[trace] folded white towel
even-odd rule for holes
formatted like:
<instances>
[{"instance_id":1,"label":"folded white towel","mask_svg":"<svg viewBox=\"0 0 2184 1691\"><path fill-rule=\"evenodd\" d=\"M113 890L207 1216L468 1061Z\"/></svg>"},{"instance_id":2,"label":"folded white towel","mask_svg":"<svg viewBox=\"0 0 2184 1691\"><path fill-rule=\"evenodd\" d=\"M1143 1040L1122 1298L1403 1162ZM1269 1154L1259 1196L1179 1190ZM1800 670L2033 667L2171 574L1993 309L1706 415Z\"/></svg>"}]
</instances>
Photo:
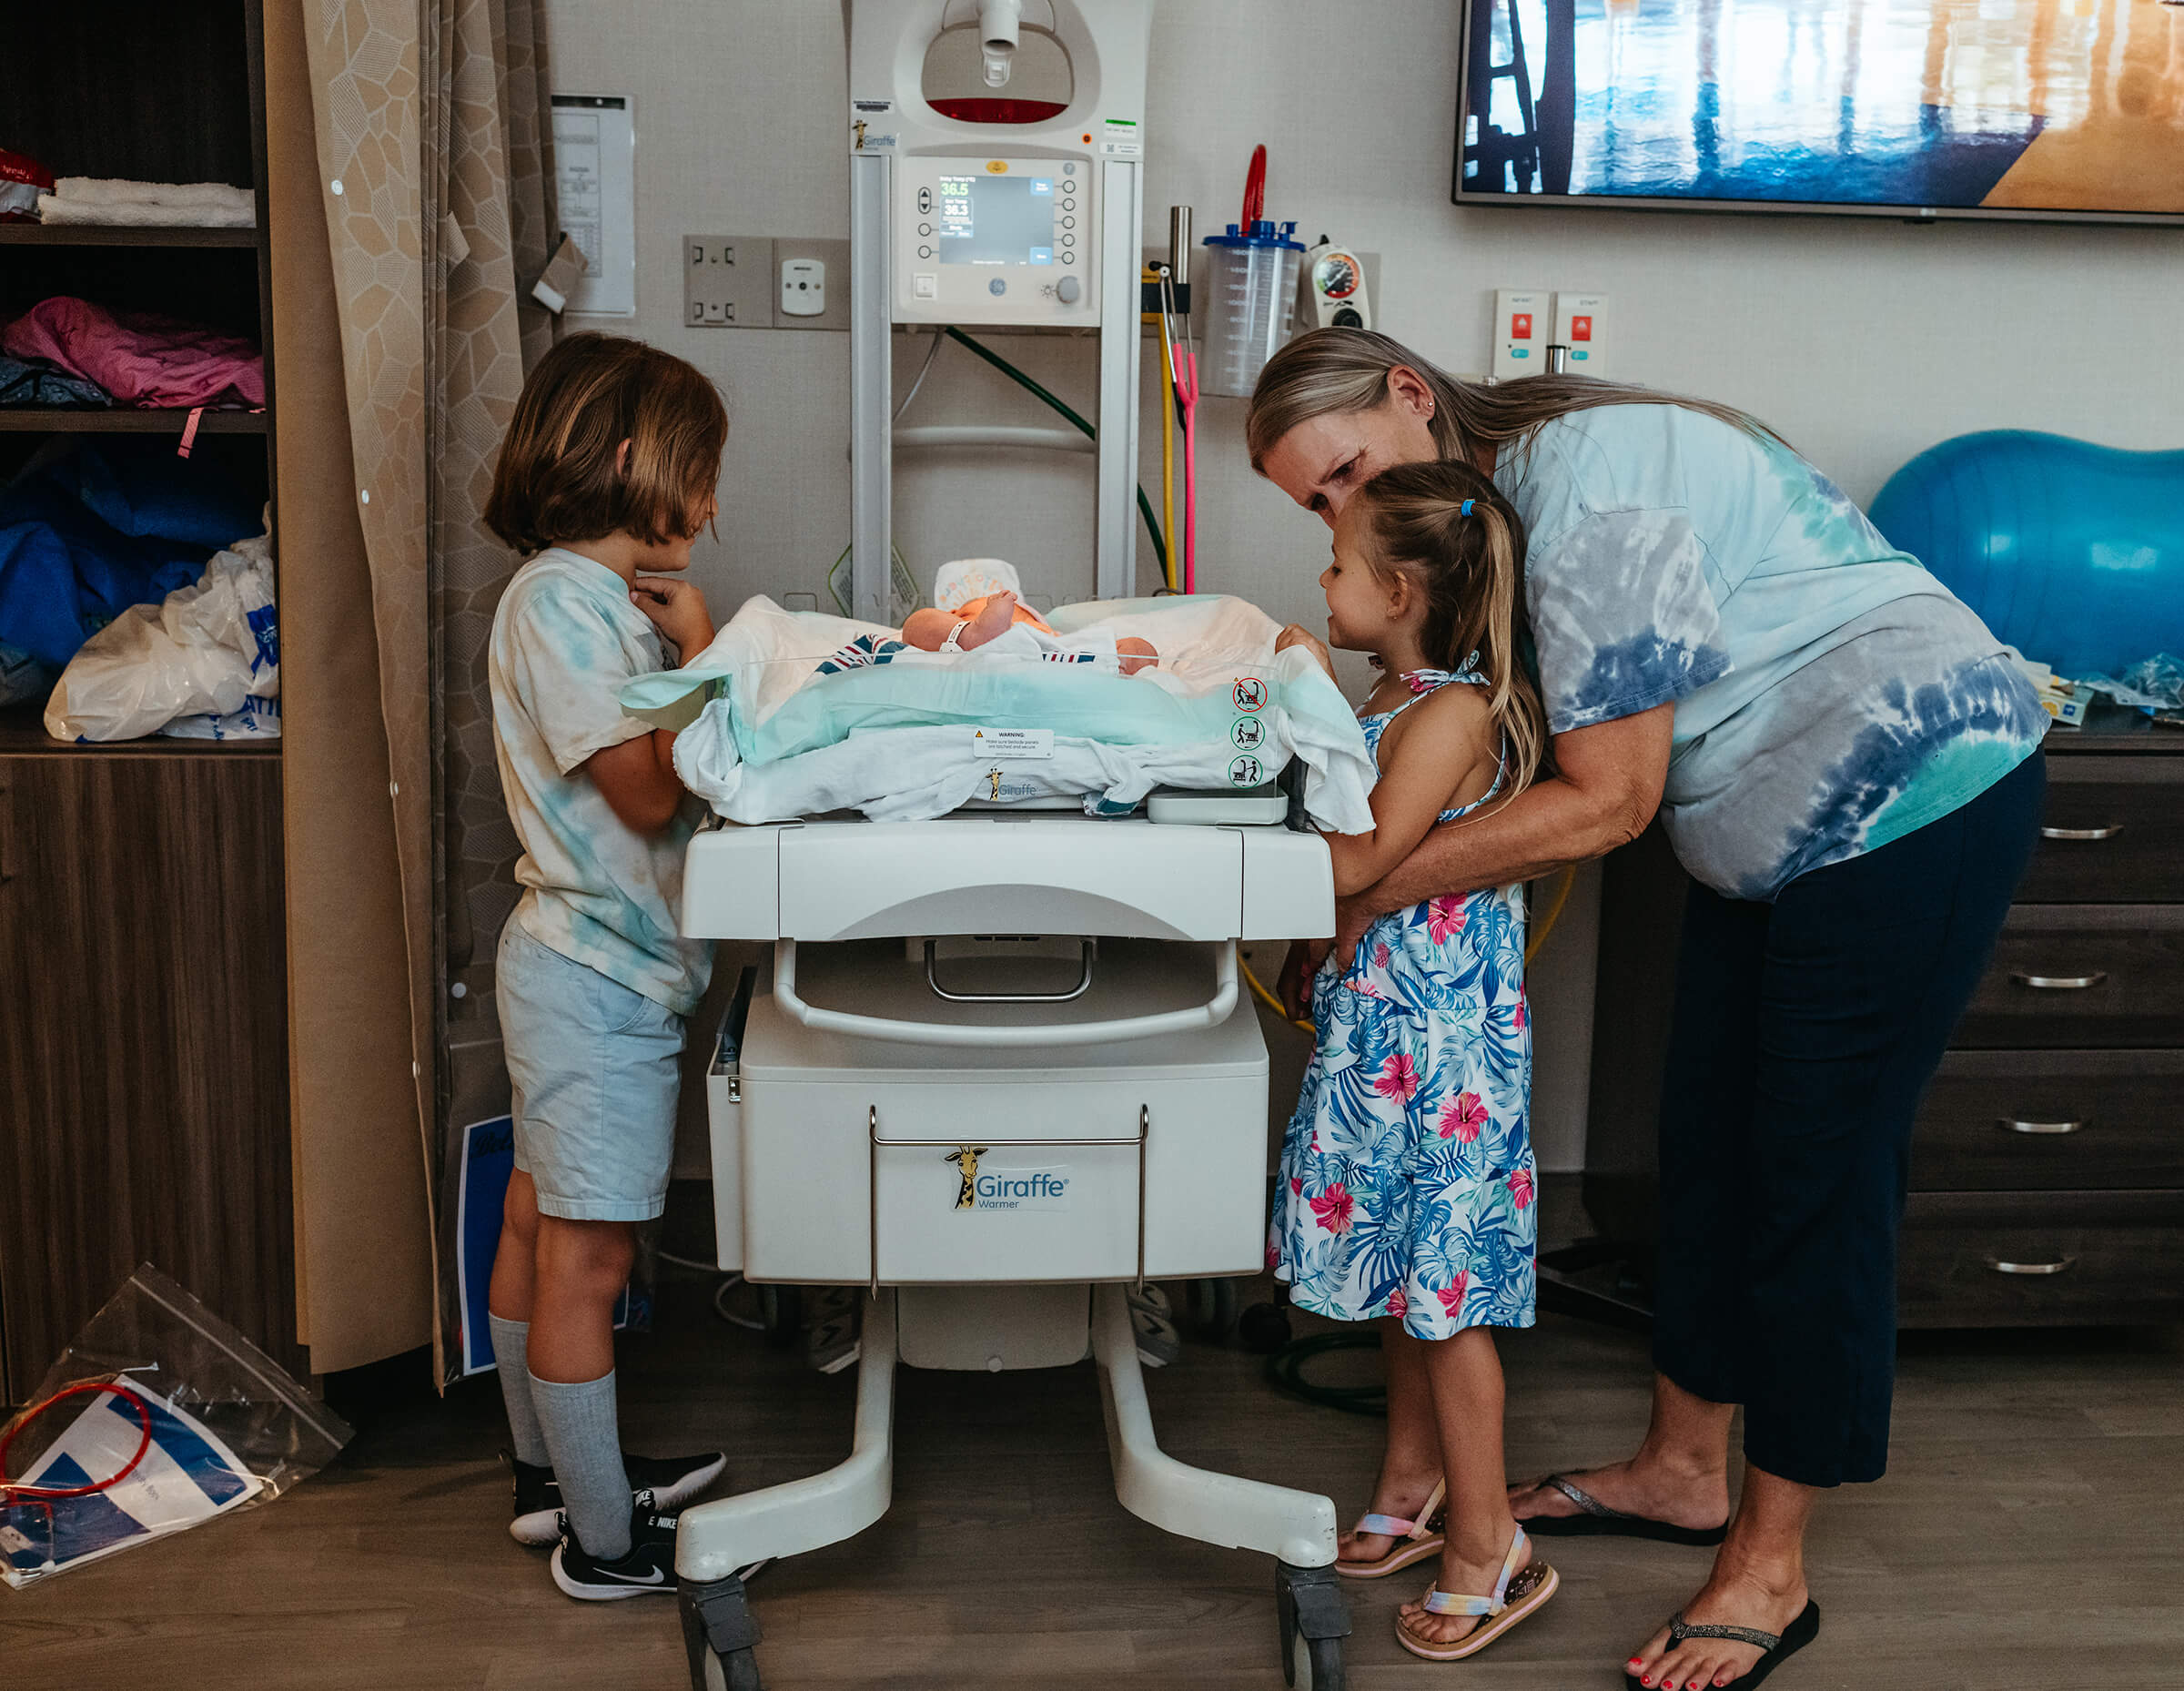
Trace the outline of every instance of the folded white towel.
<instances>
[{"instance_id":1,"label":"folded white towel","mask_svg":"<svg viewBox=\"0 0 2184 1691\"><path fill-rule=\"evenodd\" d=\"M165 225L194 227L248 228L256 224L255 196L250 190L218 183L170 184L74 177L59 178L54 192L38 197L40 219L49 224L126 226Z\"/></svg>"}]
</instances>

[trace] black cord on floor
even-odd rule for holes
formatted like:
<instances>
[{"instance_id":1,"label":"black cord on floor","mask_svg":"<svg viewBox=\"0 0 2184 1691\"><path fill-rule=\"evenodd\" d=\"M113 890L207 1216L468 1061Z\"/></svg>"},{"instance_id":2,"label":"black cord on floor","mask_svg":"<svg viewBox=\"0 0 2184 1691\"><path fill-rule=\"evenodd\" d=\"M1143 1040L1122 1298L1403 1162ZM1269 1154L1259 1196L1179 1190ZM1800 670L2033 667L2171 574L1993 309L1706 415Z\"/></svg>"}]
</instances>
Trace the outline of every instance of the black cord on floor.
<instances>
[{"instance_id":1,"label":"black cord on floor","mask_svg":"<svg viewBox=\"0 0 2184 1691\"><path fill-rule=\"evenodd\" d=\"M1265 1378L1276 1390L1307 1402L1357 1415L1384 1417L1388 1412L1384 1383L1358 1386L1332 1386L1314 1382L1305 1377L1304 1364L1326 1353L1351 1350L1380 1350L1380 1342L1378 1331L1340 1331L1313 1334L1293 1342L1267 1358Z\"/></svg>"}]
</instances>

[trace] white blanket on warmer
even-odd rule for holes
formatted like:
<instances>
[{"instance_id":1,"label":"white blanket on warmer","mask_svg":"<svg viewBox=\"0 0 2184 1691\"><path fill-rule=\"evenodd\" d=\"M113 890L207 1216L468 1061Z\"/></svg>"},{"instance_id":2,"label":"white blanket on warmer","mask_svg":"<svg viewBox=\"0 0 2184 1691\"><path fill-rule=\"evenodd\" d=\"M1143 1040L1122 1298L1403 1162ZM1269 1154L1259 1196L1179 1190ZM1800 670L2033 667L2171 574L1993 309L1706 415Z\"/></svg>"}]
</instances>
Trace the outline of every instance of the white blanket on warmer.
<instances>
[{"instance_id":1,"label":"white blanket on warmer","mask_svg":"<svg viewBox=\"0 0 2184 1691\"><path fill-rule=\"evenodd\" d=\"M1232 597L1198 596L1087 603L1051 614L1057 639L1020 626L971 653L927 653L902 645L896 631L849 620L787 612L763 597L748 602L706 651L679 670L637 678L622 694L626 710L680 729L673 755L682 780L731 821L757 824L853 808L878 821L935 817L973 800L1078 799L1092 815L1127 812L1157 787L1241 789L1259 785L1299 761L1305 808L1319 825L1340 833L1369 830L1374 765L1350 705L1305 652L1274 652L1278 626L1256 608ZM1158 665L1125 677L1116 663L1116 641L1135 634L1161 653Z\"/></svg>"}]
</instances>

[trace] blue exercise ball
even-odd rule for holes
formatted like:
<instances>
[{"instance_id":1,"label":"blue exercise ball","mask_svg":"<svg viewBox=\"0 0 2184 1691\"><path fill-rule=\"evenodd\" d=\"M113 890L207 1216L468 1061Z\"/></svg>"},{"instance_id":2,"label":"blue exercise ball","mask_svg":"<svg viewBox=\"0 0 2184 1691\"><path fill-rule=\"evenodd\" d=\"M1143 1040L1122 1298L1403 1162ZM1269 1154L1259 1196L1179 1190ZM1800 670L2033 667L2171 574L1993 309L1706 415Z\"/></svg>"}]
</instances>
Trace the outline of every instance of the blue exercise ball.
<instances>
[{"instance_id":1,"label":"blue exercise ball","mask_svg":"<svg viewBox=\"0 0 2184 1691\"><path fill-rule=\"evenodd\" d=\"M2003 640L2067 676L2111 673L2159 651L2184 653L2184 451L2138 453L2035 431L1993 430L1956 437L1916 456L1891 478L1873 502L1871 519L1893 545L1920 560Z\"/></svg>"}]
</instances>

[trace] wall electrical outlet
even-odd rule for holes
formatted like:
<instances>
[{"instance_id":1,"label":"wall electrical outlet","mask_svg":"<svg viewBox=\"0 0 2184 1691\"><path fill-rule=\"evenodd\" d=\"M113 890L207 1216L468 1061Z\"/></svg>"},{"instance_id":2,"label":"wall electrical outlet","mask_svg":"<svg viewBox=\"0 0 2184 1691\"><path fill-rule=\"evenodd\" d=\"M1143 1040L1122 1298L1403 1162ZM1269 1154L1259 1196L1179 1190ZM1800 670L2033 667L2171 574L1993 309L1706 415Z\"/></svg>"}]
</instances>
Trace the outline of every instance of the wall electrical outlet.
<instances>
[{"instance_id":1,"label":"wall electrical outlet","mask_svg":"<svg viewBox=\"0 0 2184 1691\"><path fill-rule=\"evenodd\" d=\"M681 265L684 278L682 323L690 327L774 328L776 290L772 241L768 238L686 234L681 241Z\"/></svg>"}]
</instances>

